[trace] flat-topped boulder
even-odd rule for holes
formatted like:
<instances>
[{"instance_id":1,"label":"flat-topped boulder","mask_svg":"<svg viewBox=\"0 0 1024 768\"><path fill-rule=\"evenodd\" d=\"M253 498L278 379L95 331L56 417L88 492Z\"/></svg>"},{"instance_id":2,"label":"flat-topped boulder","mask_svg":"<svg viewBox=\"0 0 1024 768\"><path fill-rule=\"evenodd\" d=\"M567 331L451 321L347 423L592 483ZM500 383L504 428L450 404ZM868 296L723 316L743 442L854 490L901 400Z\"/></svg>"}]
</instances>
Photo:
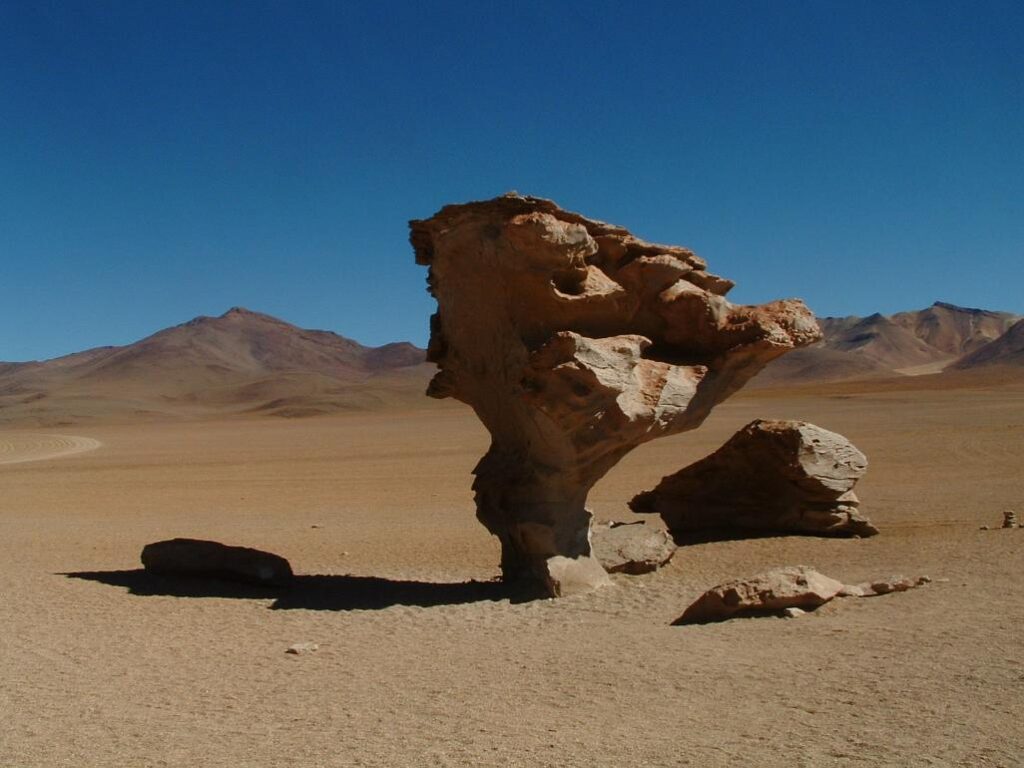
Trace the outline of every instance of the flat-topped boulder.
<instances>
[{"instance_id":1,"label":"flat-topped boulder","mask_svg":"<svg viewBox=\"0 0 1024 768\"><path fill-rule=\"evenodd\" d=\"M764 535L793 533L832 536L872 536L879 531L860 513L859 500L852 488L867 469L867 458L843 436L803 421L757 420L744 427L716 452L662 480L654 489L637 495L630 504L634 512L659 514L679 541L699 532L748 533Z\"/></svg>"},{"instance_id":2,"label":"flat-topped boulder","mask_svg":"<svg viewBox=\"0 0 1024 768\"><path fill-rule=\"evenodd\" d=\"M492 200L447 206L428 219L409 222L416 262L428 268L428 287L439 307L432 319L428 358L439 366L426 394L457 399L472 407L492 436L491 448L474 469L477 517L502 542L501 568L505 579L533 582L548 596L587 590L608 582L606 574L593 557L586 499L590 488L630 450L649 440L698 427L713 409L780 354L817 341L821 333L813 316L798 299L756 306L735 305L724 298L734 283L708 271L705 261L686 248L648 243L623 228L565 211L549 200L511 193Z\"/></svg>"}]
</instances>

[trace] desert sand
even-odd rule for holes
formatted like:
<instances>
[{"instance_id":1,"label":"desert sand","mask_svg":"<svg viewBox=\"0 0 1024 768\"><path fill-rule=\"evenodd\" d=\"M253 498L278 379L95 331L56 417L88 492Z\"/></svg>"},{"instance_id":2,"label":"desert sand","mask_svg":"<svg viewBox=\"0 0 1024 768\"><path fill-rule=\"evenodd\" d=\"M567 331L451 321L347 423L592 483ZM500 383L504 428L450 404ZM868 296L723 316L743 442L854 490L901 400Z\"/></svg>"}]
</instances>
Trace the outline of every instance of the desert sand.
<instances>
[{"instance_id":1,"label":"desert sand","mask_svg":"<svg viewBox=\"0 0 1024 768\"><path fill-rule=\"evenodd\" d=\"M54 434L42 434L34 432L6 431L0 438L0 464L10 464L44 460L90 451L100 447L101 443L93 438Z\"/></svg>"},{"instance_id":2,"label":"desert sand","mask_svg":"<svg viewBox=\"0 0 1024 768\"><path fill-rule=\"evenodd\" d=\"M422 408L289 419L259 418L81 425L53 430L0 430L4 465L0 467L0 648L0 766L66 766L1015 766L1024 756L1024 530L996 531L1004 508L1021 509L1024 384L921 377L888 387L869 383L746 392L720 406L700 430L641 446L598 483L589 500L598 520L638 520L625 506L635 493L715 449L752 418L796 418L840 432L867 454L871 466L857 488L864 510L882 532L872 539L768 538L686 545L667 568L647 576L612 575L612 586L586 595L516 604L486 581L498 574L499 545L474 518L469 472L487 446L487 434L467 407L426 402ZM832 602L802 619L742 619L715 625L675 627L669 625L704 590L727 579L803 563L849 584L893 573L931 576L933 583L905 594ZM290 591L161 580L139 571L142 545L179 535L269 549L288 558L300 579ZM87 452L42 458L71 435L102 444ZM285 654L297 642L317 642L314 653Z\"/></svg>"}]
</instances>

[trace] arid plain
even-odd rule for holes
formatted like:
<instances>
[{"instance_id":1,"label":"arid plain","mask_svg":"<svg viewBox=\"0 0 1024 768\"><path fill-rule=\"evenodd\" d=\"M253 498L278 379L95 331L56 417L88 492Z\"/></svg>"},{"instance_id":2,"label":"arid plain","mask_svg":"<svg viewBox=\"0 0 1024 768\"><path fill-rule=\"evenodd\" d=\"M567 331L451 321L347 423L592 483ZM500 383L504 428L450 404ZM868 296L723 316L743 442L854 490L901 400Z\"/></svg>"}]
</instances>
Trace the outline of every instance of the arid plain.
<instances>
[{"instance_id":1,"label":"arid plain","mask_svg":"<svg viewBox=\"0 0 1024 768\"><path fill-rule=\"evenodd\" d=\"M615 576L609 589L559 600L511 602L487 581L497 575L498 545L474 519L470 471L487 446L487 435L467 407L424 400L422 406L355 411L297 419L244 416L6 428L0 433L0 562L3 665L0 682L0 766L561 766L565 765L1012 766L1024 763L1024 573L1024 530L978 530L999 524L1003 509L1023 510L1024 385L1019 377L975 374L745 391L718 408L702 429L640 447L599 483L590 498L598 520L637 519L625 506L633 494L719 446L742 425L757 417L798 418L843 433L868 455L871 467L857 491L880 535L864 540L777 537L684 546L666 568L648 576ZM669 625L704 589L729 578L804 563L848 583L896 573L933 578L925 589L864 600L837 600L798 620L762 618L680 628ZM138 570L142 545L179 535L260 547L288 557L300 578L288 591L159 580ZM284 649L303 640L320 644L314 653L289 656Z\"/></svg>"}]
</instances>

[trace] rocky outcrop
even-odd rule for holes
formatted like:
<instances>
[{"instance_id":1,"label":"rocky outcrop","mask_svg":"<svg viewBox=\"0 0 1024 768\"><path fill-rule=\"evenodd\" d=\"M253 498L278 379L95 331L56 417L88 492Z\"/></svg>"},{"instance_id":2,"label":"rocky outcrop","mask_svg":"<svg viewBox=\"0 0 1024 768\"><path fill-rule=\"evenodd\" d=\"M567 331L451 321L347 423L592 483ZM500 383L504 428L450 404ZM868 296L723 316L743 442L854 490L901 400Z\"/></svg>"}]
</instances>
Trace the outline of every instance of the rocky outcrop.
<instances>
[{"instance_id":1,"label":"rocky outcrop","mask_svg":"<svg viewBox=\"0 0 1024 768\"><path fill-rule=\"evenodd\" d=\"M724 298L733 283L707 271L705 262L686 248L645 243L622 228L562 210L551 201L511 193L493 200L446 207L429 219L409 223L417 263L429 267L428 286L439 307L432 319L428 358L440 367L427 392L435 398L453 397L471 406L492 435L492 446L474 470L477 516L501 542L503 576L537 582L552 596L594 587L608 578L592 556L586 500L590 487L629 451L648 440L698 427L712 409L781 353L817 340L820 333L812 315L800 301L781 301L761 306L737 306Z\"/></svg>"},{"instance_id":2,"label":"rocky outcrop","mask_svg":"<svg viewBox=\"0 0 1024 768\"><path fill-rule=\"evenodd\" d=\"M843 436L805 422L757 420L744 427L715 453L663 479L653 490L639 494L629 504L634 511L660 514L678 541L698 532L749 532L759 534L793 533L835 536L871 536L878 531L859 511L859 501L852 488L868 467L866 457Z\"/></svg>"},{"instance_id":3,"label":"rocky outcrop","mask_svg":"<svg viewBox=\"0 0 1024 768\"><path fill-rule=\"evenodd\" d=\"M607 572L637 575L651 572L668 563L674 554L677 548L671 538L663 531L640 522L626 523L596 524L592 527L591 542L593 554Z\"/></svg>"},{"instance_id":4,"label":"rocky outcrop","mask_svg":"<svg viewBox=\"0 0 1024 768\"><path fill-rule=\"evenodd\" d=\"M812 610L837 597L870 597L905 591L930 583L931 579L925 575L914 578L896 576L870 581L855 585L846 585L806 566L792 566L779 568L748 578L729 581L712 588L702 595L675 621L674 625L714 622L736 617L773 615L793 618Z\"/></svg>"},{"instance_id":5,"label":"rocky outcrop","mask_svg":"<svg viewBox=\"0 0 1024 768\"><path fill-rule=\"evenodd\" d=\"M178 538L145 545L140 557L145 569L158 574L176 576L204 576L264 586L287 586L293 580L293 572L288 560L278 555L250 548L224 545L218 542L183 538Z\"/></svg>"},{"instance_id":6,"label":"rocky outcrop","mask_svg":"<svg viewBox=\"0 0 1024 768\"><path fill-rule=\"evenodd\" d=\"M674 624L702 623L727 619L736 616L749 616L771 614L780 614L785 609L793 607L808 610L814 609L837 596L844 587L841 582L826 576L806 566L793 566L775 569L749 578L726 582L707 591L690 606Z\"/></svg>"}]
</instances>

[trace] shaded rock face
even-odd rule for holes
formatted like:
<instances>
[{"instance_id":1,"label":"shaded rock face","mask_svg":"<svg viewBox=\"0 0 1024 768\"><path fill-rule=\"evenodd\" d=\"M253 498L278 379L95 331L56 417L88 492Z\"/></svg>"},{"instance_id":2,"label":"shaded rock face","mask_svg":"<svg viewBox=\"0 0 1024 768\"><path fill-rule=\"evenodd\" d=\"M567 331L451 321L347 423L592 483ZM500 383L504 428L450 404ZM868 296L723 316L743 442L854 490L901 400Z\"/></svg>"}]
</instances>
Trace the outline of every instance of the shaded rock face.
<instances>
[{"instance_id":1,"label":"shaded rock face","mask_svg":"<svg viewBox=\"0 0 1024 768\"><path fill-rule=\"evenodd\" d=\"M637 575L651 572L668 563L678 548L665 531L640 523L623 523L601 524L593 526L591 540L593 554L607 572Z\"/></svg>"},{"instance_id":2,"label":"shaded rock face","mask_svg":"<svg viewBox=\"0 0 1024 768\"><path fill-rule=\"evenodd\" d=\"M417 263L429 267L428 286L439 307L432 319L428 358L440 367L427 392L435 398L453 397L471 406L492 435L492 446L474 470L478 519L501 541L504 577L536 581L552 596L597 586L607 578L590 554L588 490L631 449L648 440L698 427L710 411L779 354L817 340L820 333L812 315L800 301L782 301L758 307L733 305L724 298L733 283L708 272L704 261L684 248L644 243L622 228L563 211L550 201L511 194L489 201L447 206L431 218L409 223Z\"/></svg>"},{"instance_id":3,"label":"shaded rock face","mask_svg":"<svg viewBox=\"0 0 1024 768\"><path fill-rule=\"evenodd\" d=\"M843 436L806 422L757 420L744 427L715 453L663 479L653 490L639 494L629 504L634 511L660 514L677 540L699 531L743 531L763 534L794 533L836 536L871 536L878 532L859 512L859 501L852 488L867 469L867 458Z\"/></svg>"},{"instance_id":4,"label":"shaded rock face","mask_svg":"<svg viewBox=\"0 0 1024 768\"><path fill-rule=\"evenodd\" d=\"M748 578L726 582L707 591L690 606L674 624L700 623L723 620L737 616L748 616L779 613L788 608L814 609L837 596L845 588L842 583L806 566L792 566L777 569Z\"/></svg>"},{"instance_id":5,"label":"shaded rock face","mask_svg":"<svg viewBox=\"0 0 1024 768\"><path fill-rule=\"evenodd\" d=\"M224 545L218 542L183 538L177 538L145 545L141 554L142 564L146 570L159 574L175 576L205 576L258 585L287 586L293 580L293 572L288 560L278 555L250 548Z\"/></svg>"}]
</instances>

